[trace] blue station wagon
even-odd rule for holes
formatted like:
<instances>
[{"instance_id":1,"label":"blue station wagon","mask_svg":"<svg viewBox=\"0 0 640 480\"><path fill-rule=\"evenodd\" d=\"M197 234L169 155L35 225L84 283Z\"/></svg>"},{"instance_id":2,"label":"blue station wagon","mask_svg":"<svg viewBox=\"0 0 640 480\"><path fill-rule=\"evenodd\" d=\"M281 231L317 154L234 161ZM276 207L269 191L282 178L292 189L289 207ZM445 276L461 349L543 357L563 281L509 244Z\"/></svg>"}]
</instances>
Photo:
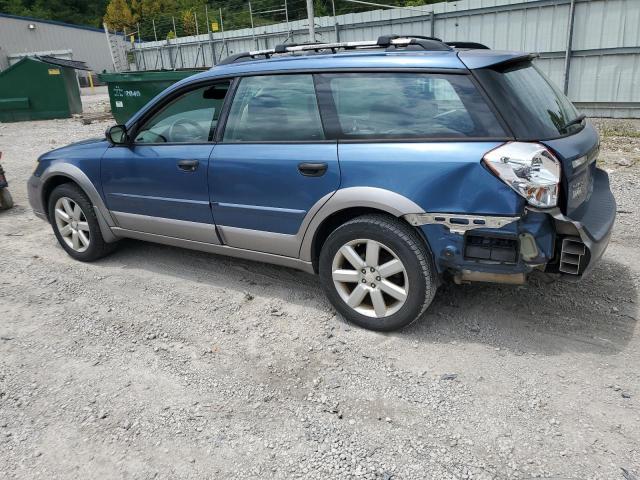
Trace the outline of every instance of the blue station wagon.
<instances>
[{"instance_id":1,"label":"blue station wagon","mask_svg":"<svg viewBox=\"0 0 640 480\"><path fill-rule=\"evenodd\" d=\"M421 317L442 281L523 284L534 269L579 279L604 254L617 210L606 173L596 166L600 140L594 128L532 62L533 54L495 51L474 43L445 43L435 38L384 36L375 41L326 44L280 45L273 49L236 54L210 70L185 79L163 91L125 124L109 128L104 139L81 142L43 154L27 187L34 214L50 222L61 246L76 260L93 261L112 251L119 238L132 238L277 264L317 273L330 301L347 320L368 329L393 331Z\"/></svg>"}]
</instances>

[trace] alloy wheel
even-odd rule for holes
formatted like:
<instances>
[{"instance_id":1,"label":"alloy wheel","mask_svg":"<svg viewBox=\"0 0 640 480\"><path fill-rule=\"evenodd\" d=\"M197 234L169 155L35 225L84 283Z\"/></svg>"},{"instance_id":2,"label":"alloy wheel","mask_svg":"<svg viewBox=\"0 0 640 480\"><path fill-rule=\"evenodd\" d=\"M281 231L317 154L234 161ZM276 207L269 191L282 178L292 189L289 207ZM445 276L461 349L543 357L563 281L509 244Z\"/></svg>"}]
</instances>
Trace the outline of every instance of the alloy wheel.
<instances>
[{"instance_id":1,"label":"alloy wheel","mask_svg":"<svg viewBox=\"0 0 640 480\"><path fill-rule=\"evenodd\" d=\"M69 248L80 253L86 251L90 244L90 231L86 216L77 202L67 197L62 197L57 200L54 208L55 220L58 231L63 240Z\"/></svg>"},{"instance_id":2,"label":"alloy wheel","mask_svg":"<svg viewBox=\"0 0 640 480\"><path fill-rule=\"evenodd\" d=\"M358 239L349 242L342 246L335 254L332 265L332 276L335 288L344 302L358 313L371 317L380 318L392 315L402 308L407 298L409 286L407 272L403 263L391 249L380 242L370 239Z\"/></svg>"}]
</instances>

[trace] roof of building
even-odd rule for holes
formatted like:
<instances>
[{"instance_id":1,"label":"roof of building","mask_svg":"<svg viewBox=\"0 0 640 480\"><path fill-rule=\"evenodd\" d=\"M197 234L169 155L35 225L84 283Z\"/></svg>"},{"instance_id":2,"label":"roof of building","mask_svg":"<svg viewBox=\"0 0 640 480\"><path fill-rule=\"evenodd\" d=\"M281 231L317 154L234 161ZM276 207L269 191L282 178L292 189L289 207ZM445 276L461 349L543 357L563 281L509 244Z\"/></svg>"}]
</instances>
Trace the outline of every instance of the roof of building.
<instances>
[{"instance_id":1,"label":"roof of building","mask_svg":"<svg viewBox=\"0 0 640 480\"><path fill-rule=\"evenodd\" d=\"M55 25L65 27L78 29L96 32L104 33L105 32L101 29L93 27L78 25L52 20L35 18L31 17L20 16L9 14L0 13L0 18L7 18L19 20L26 21L34 23L42 23Z\"/></svg>"}]
</instances>

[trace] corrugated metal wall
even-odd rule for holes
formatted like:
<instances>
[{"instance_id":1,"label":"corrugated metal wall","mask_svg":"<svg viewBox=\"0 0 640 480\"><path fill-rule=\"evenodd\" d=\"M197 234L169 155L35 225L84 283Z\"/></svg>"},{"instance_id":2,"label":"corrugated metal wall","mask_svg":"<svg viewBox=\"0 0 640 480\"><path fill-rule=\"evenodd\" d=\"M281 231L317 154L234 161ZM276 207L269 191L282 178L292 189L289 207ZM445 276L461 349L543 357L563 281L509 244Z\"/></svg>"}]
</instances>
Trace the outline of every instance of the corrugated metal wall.
<instances>
[{"instance_id":1,"label":"corrugated metal wall","mask_svg":"<svg viewBox=\"0 0 640 480\"><path fill-rule=\"evenodd\" d=\"M9 64L8 57L25 53L62 50L71 50L74 60L85 61L90 68L98 73L104 70L113 71L111 56L105 33L100 30L14 17L10 16L0 15L0 69L8 68ZM35 25L33 29L28 28L30 24Z\"/></svg>"},{"instance_id":2,"label":"corrugated metal wall","mask_svg":"<svg viewBox=\"0 0 640 480\"><path fill-rule=\"evenodd\" d=\"M337 35L334 17L317 17L316 21L317 41L350 41L370 39L389 33L431 35L448 40L465 40L483 43L494 49L539 52L538 64L561 89L564 83L565 57L571 0L460 0L455 2L440 3L407 9L380 10L337 16ZM568 96L588 115L640 118L640 0L576 0ZM171 41L151 42L136 45L135 57L139 69L182 68L212 65L229 54L271 47L284 41L304 42L309 40L307 33L308 23L304 20L259 27L214 34L180 38Z\"/></svg>"}]
</instances>

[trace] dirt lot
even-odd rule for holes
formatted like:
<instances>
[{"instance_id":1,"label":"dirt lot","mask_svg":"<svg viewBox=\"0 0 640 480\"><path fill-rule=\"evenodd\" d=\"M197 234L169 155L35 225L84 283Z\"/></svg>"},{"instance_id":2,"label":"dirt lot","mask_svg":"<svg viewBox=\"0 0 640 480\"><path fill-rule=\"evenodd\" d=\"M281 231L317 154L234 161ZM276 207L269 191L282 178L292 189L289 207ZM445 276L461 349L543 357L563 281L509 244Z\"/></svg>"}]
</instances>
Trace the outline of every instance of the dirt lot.
<instances>
[{"instance_id":1,"label":"dirt lot","mask_svg":"<svg viewBox=\"0 0 640 480\"><path fill-rule=\"evenodd\" d=\"M9 479L62 478L184 479L255 478L501 479L506 478L620 479L640 476L640 331L637 327L640 274L640 122L597 122L603 133L602 165L609 170L620 210L610 247L591 277L578 284L537 278L528 287L470 286L442 288L424 318L402 333L378 334L347 326L326 301L315 277L288 269L129 240L113 255L92 265L72 261L58 245L49 226L34 217L27 204L25 183L40 153L70 142L102 134L108 121L85 126L73 119L0 125L0 148L17 207L0 215L0 477ZM104 107L100 94L88 99L96 111Z\"/></svg>"}]
</instances>

